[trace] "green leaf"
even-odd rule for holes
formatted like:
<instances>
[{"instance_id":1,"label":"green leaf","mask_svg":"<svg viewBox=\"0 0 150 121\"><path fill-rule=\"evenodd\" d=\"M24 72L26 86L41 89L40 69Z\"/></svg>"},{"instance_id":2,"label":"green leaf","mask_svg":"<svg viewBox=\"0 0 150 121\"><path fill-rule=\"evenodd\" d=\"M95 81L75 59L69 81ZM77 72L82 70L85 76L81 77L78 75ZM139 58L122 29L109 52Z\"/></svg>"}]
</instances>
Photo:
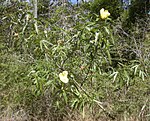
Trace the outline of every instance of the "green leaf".
<instances>
[{"instance_id":1,"label":"green leaf","mask_svg":"<svg viewBox=\"0 0 150 121\"><path fill-rule=\"evenodd\" d=\"M105 25L104 28L107 34L109 35L110 33L110 31Z\"/></svg>"},{"instance_id":2,"label":"green leaf","mask_svg":"<svg viewBox=\"0 0 150 121\"><path fill-rule=\"evenodd\" d=\"M106 50L108 57L108 59L111 66L112 64L111 56L109 50Z\"/></svg>"},{"instance_id":3,"label":"green leaf","mask_svg":"<svg viewBox=\"0 0 150 121\"><path fill-rule=\"evenodd\" d=\"M68 99L65 91L63 89L63 96L65 100L66 105L68 101Z\"/></svg>"},{"instance_id":4,"label":"green leaf","mask_svg":"<svg viewBox=\"0 0 150 121\"><path fill-rule=\"evenodd\" d=\"M72 108L75 108L78 102L78 101L77 97L76 99L73 99L73 101L71 105Z\"/></svg>"}]
</instances>

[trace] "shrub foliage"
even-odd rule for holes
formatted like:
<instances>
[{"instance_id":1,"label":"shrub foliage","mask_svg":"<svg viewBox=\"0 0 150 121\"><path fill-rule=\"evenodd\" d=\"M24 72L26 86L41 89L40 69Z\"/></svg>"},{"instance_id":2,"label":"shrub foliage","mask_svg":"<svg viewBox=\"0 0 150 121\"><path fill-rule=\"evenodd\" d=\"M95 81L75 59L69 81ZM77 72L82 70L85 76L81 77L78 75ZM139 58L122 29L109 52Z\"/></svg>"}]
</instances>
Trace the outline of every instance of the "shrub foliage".
<instances>
[{"instance_id":1,"label":"shrub foliage","mask_svg":"<svg viewBox=\"0 0 150 121\"><path fill-rule=\"evenodd\" d=\"M60 6L49 9L50 16L44 19L41 15L38 19L34 18L31 11L31 7L26 3L18 3L2 8L0 35L1 39L0 44L1 51L0 62L1 71L0 69L0 118L6 117L15 118L18 120L14 115L21 114L23 110L25 112L24 117L27 120L61 120L65 117L72 115L76 111L82 112L83 119L85 115L90 112L94 119L104 119L109 120L113 119L120 120L125 120L125 118L135 117L138 120L148 120L149 116L149 100L148 98L150 90L149 83L149 67L150 63L149 46L149 31L147 27L149 24L149 18L145 18L145 20L140 20L130 28L128 33L125 31L120 18L114 20L109 18L102 20L97 12L103 7L109 10L113 18L119 17L118 12L119 3L115 0L112 4L117 6L115 8L111 7L113 5L107 5L105 1L101 2L100 6L95 6L99 1L95 1L92 5L91 9L96 13L96 20L91 20L91 12L83 7L69 6ZM60 79L58 75L64 71L68 71L69 83L63 83ZM86 111L86 107L91 110L88 112ZM35 25L35 20L37 23L37 28Z\"/></svg>"}]
</instances>

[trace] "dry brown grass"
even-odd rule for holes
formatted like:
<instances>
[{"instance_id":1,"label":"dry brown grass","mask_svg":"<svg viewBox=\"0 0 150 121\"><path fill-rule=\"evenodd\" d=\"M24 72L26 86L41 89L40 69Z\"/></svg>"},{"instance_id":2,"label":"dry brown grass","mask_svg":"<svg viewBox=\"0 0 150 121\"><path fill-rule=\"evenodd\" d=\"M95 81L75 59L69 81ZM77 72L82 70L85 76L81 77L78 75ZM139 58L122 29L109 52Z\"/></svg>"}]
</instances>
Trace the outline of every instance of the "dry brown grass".
<instances>
[{"instance_id":1,"label":"dry brown grass","mask_svg":"<svg viewBox=\"0 0 150 121\"><path fill-rule=\"evenodd\" d=\"M91 115L85 115L83 118L83 114L75 112L74 114L69 115L65 117L61 120L59 119L54 121L149 121L149 119L144 118L142 119L138 119L140 118L133 116L129 117L123 116L125 117L118 118L114 120L112 120L109 118L105 116L98 117L94 117ZM28 117L23 114L21 115L16 114L16 115L9 116L5 116L0 118L0 121L51 121L52 118L47 117L47 119L37 119L36 117L32 117L28 116Z\"/></svg>"}]
</instances>

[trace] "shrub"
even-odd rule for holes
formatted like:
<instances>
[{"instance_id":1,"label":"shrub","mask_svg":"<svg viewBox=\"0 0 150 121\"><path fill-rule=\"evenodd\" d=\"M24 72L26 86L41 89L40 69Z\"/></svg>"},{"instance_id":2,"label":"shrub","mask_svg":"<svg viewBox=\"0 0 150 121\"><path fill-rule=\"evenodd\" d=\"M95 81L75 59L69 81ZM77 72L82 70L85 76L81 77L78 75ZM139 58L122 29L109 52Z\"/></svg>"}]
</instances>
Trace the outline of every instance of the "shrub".
<instances>
[{"instance_id":1,"label":"shrub","mask_svg":"<svg viewBox=\"0 0 150 121\"><path fill-rule=\"evenodd\" d=\"M23 109L28 117L29 120L54 120L61 120L75 111L82 112L84 118L87 109L91 109L91 115L98 119L105 119L109 120L114 119L122 120L133 115L142 119L146 119L148 116L148 103L149 87L148 85L149 79L148 75L149 71L149 57L147 44L149 40L145 37L148 33L146 29L146 35L141 37L137 36L143 31L138 25L132 28L133 31L129 34L125 32L118 20L114 21L108 18L101 19L98 14L96 21L91 19L89 16L89 11L84 11L83 7L77 8L75 12L72 8L67 9L62 7L57 7L49 19L42 18L38 18L38 34L36 31L34 24L35 20L32 15L32 14L25 10L3 15L3 29L8 28L10 33L16 32L15 36L10 34L7 41L5 41L6 33L2 32L2 49L0 63L1 68L0 73L1 80L0 81L1 101L0 108L2 117L7 107L11 107L12 111L11 115L14 115L19 110ZM64 71L69 73L65 74L65 81L61 81L64 79L62 76ZM27 14L31 14L30 19L25 18ZM113 13L109 11L111 15ZM61 75L61 80L59 75Z\"/></svg>"},{"instance_id":2,"label":"shrub","mask_svg":"<svg viewBox=\"0 0 150 121\"><path fill-rule=\"evenodd\" d=\"M134 21L135 23L137 19L142 19L140 18L144 19L148 17L148 12L150 11L149 4L149 0L141 0L143 1L139 0L134 0L136 1L133 1L129 9L129 21L134 23Z\"/></svg>"}]
</instances>

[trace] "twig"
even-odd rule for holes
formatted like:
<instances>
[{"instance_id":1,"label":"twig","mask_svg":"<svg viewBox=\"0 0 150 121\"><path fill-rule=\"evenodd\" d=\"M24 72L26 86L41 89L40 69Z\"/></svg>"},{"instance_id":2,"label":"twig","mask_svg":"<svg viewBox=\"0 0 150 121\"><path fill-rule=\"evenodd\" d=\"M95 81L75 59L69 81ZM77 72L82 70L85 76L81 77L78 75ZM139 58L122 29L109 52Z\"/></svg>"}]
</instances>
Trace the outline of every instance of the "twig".
<instances>
[{"instance_id":1,"label":"twig","mask_svg":"<svg viewBox=\"0 0 150 121\"><path fill-rule=\"evenodd\" d=\"M148 98L145 103L141 109L140 113L139 114L139 118L141 116L145 108L148 101Z\"/></svg>"}]
</instances>

